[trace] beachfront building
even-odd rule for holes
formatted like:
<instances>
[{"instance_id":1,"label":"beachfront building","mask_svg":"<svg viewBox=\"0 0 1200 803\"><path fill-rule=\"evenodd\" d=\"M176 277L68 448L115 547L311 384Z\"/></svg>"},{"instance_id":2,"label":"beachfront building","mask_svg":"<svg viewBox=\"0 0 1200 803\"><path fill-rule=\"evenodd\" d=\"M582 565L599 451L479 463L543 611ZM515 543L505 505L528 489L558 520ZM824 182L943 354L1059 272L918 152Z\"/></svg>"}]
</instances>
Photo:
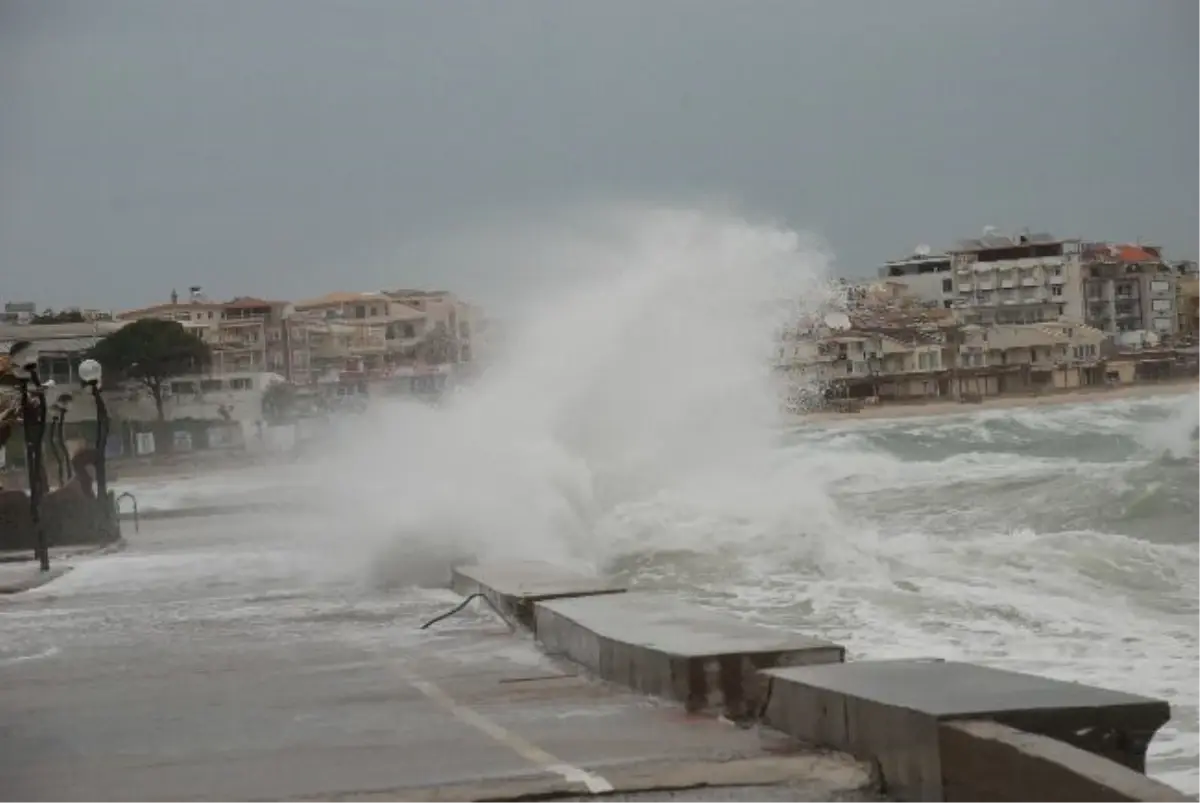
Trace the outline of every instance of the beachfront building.
<instances>
[{"instance_id":1,"label":"beachfront building","mask_svg":"<svg viewBox=\"0 0 1200 803\"><path fill-rule=\"evenodd\" d=\"M1020 325L967 326L963 328L956 350L952 390L961 397L1063 390L1105 384L1104 354L1105 334L1097 329L1077 323L1059 321Z\"/></svg>"},{"instance_id":2,"label":"beachfront building","mask_svg":"<svg viewBox=\"0 0 1200 803\"><path fill-rule=\"evenodd\" d=\"M933 253L928 246L922 245L916 248L913 254L907 257L886 262L877 272L881 281L902 286L906 292L923 303L949 309L958 297L954 283L950 255Z\"/></svg>"},{"instance_id":3,"label":"beachfront building","mask_svg":"<svg viewBox=\"0 0 1200 803\"><path fill-rule=\"evenodd\" d=\"M1059 238L1047 233L1023 233L1011 236L998 234L989 228L982 237L963 240L947 251L951 258L956 294L954 305L966 322L982 324L1027 324L1054 321L1063 318L1082 322L1084 313L1080 263L1080 240Z\"/></svg>"},{"instance_id":4,"label":"beachfront building","mask_svg":"<svg viewBox=\"0 0 1200 803\"><path fill-rule=\"evenodd\" d=\"M340 292L296 303L296 308L317 320L311 336L313 362L317 381L341 397L352 394L421 395L441 393L450 378L461 366L474 360L473 340L480 311L446 291L398 290L354 293Z\"/></svg>"},{"instance_id":5,"label":"beachfront building","mask_svg":"<svg viewBox=\"0 0 1200 803\"><path fill-rule=\"evenodd\" d=\"M948 344L954 343L952 331L958 327L948 319L941 323L911 317L903 321L892 318L855 316L838 328L818 324L785 334L779 347L778 368L787 377L790 397L797 398L819 389L825 396L834 398L915 399L935 398L950 393L949 377L946 373Z\"/></svg>"},{"instance_id":6,"label":"beachfront building","mask_svg":"<svg viewBox=\"0 0 1200 803\"><path fill-rule=\"evenodd\" d=\"M1086 243L1082 249L1083 273L1086 299L1085 320L1111 337L1118 346L1140 346L1146 339L1146 333L1152 333L1151 343L1173 336L1178 330L1176 287L1177 278L1175 269L1164 261L1161 250L1156 246L1137 244Z\"/></svg>"},{"instance_id":7,"label":"beachfront building","mask_svg":"<svg viewBox=\"0 0 1200 803\"><path fill-rule=\"evenodd\" d=\"M1183 339L1194 342L1200 335L1200 281L1194 273L1184 273L1177 278L1176 290L1177 334Z\"/></svg>"},{"instance_id":8,"label":"beachfront building","mask_svg":"<svg viewBox=\"0 0 1200 803\"><path fill-rule=\"evenodd\" d=\"M779 368L788 378L793 398L818 387L826 397L886 401L917 401L935 398L971 399L1004 394L1065 390L1105 383L1104 352L1105 334L1090 326L1063 321L1051 321L1034 324L962 325L949 318L937 320L926 318L907 321L850 319L844 328L817 327L784 336L779 349Z\"/></svg>"},{"instance_id":9,"label":"beachfront building","mask_svg":"<svg viewBox=\"0 0 1200 803\"><path fill-rule=\"evenodd\" d=\"M126 322L103 320L97 320L84 323L40 324L19 323L15 324L0 323L0 354L6 354L14 342L24 340L33 342L39 350L39 376L44 380L51 380L60 385L78 387L77 367L86 352L107 335L120 329Z\"/></svg>"},{"instance_id":10,"label":"beachfront building","mask_svg":"<svg viewBox=\"0 0 1200 803\"><path fill-rule=\"evenodd\" d=\"M310 326L307 316L298 314L291 303L247 297L239 297L227 302L214 301L204 296L198 288L192 288L189 298L182 301L174 291L169 302L119 313L116 317L122 321L152 318L177 321L207 344L212 352L211 374L218 375L240 373L273 372L292 382L305 383L311 379Z\"/></svg>"}]
</instances>

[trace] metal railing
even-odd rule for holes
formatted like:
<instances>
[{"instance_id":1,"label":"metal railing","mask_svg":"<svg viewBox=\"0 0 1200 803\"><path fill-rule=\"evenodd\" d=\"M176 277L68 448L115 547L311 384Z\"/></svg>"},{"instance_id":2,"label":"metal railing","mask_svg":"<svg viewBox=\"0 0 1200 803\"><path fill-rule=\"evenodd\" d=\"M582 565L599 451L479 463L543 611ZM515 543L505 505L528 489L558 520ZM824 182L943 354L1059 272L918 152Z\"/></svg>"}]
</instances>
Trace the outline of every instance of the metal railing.
<instances>
[{"instance_id":1,"label":"metal railing","mask_svg":"<svg viewBox=\"0 0 1200 803\"><path fill-rule=\"evenodd\" d=\"M120 514L120 504L121 500L127 498L132 502L133 518L136 533L140 532L138 503L135 496L129 492L124 492L117 496L115 502L117 509L118 517Z\"/></svg>"}]
</instances>

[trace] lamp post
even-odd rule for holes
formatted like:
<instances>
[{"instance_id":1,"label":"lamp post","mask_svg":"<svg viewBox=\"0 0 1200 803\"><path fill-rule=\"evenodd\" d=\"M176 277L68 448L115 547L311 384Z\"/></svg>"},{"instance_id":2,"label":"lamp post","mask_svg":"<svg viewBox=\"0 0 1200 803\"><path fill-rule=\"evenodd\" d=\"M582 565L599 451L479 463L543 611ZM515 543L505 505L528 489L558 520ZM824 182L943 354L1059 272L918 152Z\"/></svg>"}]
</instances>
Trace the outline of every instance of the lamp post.
<instances>
[{"instance_id":1,"label":"lamp post","mask_svg":"<svg viewBox=\"0 0 1200 803\"><path fill-rule=\"evenodd\" d=\"M12 372L18 383L23 423L23 429L30 500L30 514L35 536L35 553L42 571L49 571L49 551L45 533L40 517L40 504L47 483L42 459L43 455L42 442L45 431L47 408L44 389L37 374L38 353L35 345L29 341L19 341L11 345L9 353Z\"/></svg>"},{"instance_id":2,"label":"lamp post","mask_svg":"<svg viewBox=\"0 0 1200 803\"><path fill-rule=\"evenodd\" d=\"M109 415L101 393L102 366L97 360L87 359L80 363L78 370L79 377L83 387L90 388L95 404L97 417L96 450L96 473L97 495L107 507L109 505L106 468L106 446L109 430Z\"/></svg>"},{"instance_id":3,"label":"lamp post","mask_svg":"<svg viewBox=\"0 0 1200 803\"><path fill-rule=\"evenodd\" d=\"M73 398L71 392L64 392L59 394L51 409L53 413L50 426L49 437L51 448L54 453L57 465L59 486L63 487L72 475L72 471L65 439L65 418Z\"/></svg>"}]
</instances>

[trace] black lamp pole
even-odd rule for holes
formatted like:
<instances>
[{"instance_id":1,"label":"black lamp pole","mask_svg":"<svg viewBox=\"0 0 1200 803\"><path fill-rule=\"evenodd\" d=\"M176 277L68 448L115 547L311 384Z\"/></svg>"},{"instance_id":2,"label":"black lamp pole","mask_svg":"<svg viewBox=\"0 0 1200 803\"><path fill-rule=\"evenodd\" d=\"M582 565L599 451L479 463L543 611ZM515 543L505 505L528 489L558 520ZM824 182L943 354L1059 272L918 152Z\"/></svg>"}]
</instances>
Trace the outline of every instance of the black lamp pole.
<instances>
[{"instance_id":1,"label":"black lamp pole","mask_svg":"<svg viewBox=\"0 0 1200 803\"><path fill-rule=\"evenodd\" d=\"M91 388L97 412L96 459L96 475L98 496L107 504L108 494L106 463L106 447L110 426L109 414L98 383L92 383Z\"/></svg>"},{"instance_id":2,"label":"black lamp pole","mask_svg":"<svg viewBox=\"0 0 1200 803\"><path fill-rule=\"evenodd\" d=\"M66 478L62 447L60 436L65 411L57 401L53 407L53 416L50 421L49 444L56 462L58 482L60 488L66 484Z\"/></svg>"},{"instance_id":3,"label":"black lamp pole","mask_svg":"<svg viewBox=\"0 0 1200 803\"><path fill-rule=\"evenodd\" d=\"M102 371L101 366L97 361L89 359L81 363L78 370L81 382L91 390L95 404L97 417L96 447L96 473L97 495L109 510L106 464L106 447L110 426L110 418L100 388Z\"/></svg>"},{"instance_id":4,"label":"black lamp pole","mask_svg":"<svg viewBox=\"0 0 1200 803\"><path fill-rule=\"evenodd\" d=\"M10 359L18 384L23 423L30 502L30 514L35 536L35 553L42 571L49 571L49 551L45 533L40 518L40 503L47 484L43 460L44 453L42 447L47 415L45 393L38 376L36 350L29 341L20 341L10 346Z\"/></svg>"}]
</instances>

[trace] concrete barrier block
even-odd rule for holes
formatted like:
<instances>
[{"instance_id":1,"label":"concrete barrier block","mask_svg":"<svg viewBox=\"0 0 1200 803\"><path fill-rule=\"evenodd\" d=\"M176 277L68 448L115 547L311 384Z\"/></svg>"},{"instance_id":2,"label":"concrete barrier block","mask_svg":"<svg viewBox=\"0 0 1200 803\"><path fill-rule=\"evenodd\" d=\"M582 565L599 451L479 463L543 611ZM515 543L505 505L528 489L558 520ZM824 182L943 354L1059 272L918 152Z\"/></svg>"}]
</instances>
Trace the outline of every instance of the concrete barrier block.
<instances>
[{"instance_id":1,"label":"concrete barrier block","mask_svg":"<svg viewBox=\"0 0 1200 803\"><path fill-rule=\"evenodd\" d=\"M1127 767L1049 737L1028 733L991 721L943 722L939 728L939 746L941 758L943 799L947 801L1021 801L1034 799L1046 801L1179 801L1190 800L1183 793Z\"/></svg>"},{"instance_id":2,"label":"concrete barrier block","mask_svg":"<svg viewBox=\"0 0 1200 803\"><path fill-rule=\"evenodd\" d=\"M877 762L889 793L908 800L942 800L942 765L939 724L956 720L988 720L1060 741L1143 773L1146 749L1155 732L1170 718L1169 706L1164 701L965 663L924 661L866 661L834 666L816 666L770 669L763 673L770 681L769 702L765 711L765 722L797 738L833 747Z\"/></svg>"},{"instance_id":3,"label":"concrete barrier block","mask_svg":"<svg viewBox=\"0 0 1200 803\"><path fill-rule=\"evenodd\" d=\"M844 660L844 647L781 630L745 622L733 616L683 602L671 596L646 592L631 592L627 594L544 601L535 605L537 639L551 652L562 654L603 678L641 692L683 702L690 711L716 710L737 721L759 715L768 686L760 668L838 662Z\"/></svg>"},{"instance_id":4,"label":"concrete barrier block","mask_svg":"<svg viewBox=\"0 0 1200 803\"><path fill-rule=\"evenodd\" d=\"M525 627L534 628L533 604L540 601L564 598L624 593L626 589L609 581L539 561L510 561L455 567L452 571L451 586L454 591L465 596L480 592L503 613Z\"/></svg>"}]
</instances>

